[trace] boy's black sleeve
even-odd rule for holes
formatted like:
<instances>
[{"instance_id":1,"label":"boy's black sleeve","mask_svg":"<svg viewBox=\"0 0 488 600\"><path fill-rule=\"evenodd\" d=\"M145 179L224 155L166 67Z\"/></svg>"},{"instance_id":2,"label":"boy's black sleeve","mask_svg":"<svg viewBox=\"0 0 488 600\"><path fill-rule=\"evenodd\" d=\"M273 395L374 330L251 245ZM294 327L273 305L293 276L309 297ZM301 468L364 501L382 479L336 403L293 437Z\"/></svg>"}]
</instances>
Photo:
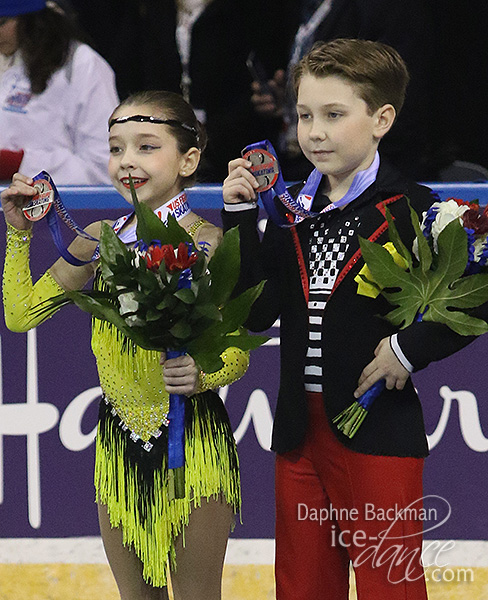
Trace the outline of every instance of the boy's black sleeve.
<instances>
[{"instance_id":1,"label":"boy's black sleeve","mask_svg":"<svg viewBox=\"0 0 488 600\"><path fill-rule=\"evenodd\" d=\"M259 209L254 209L232 212L222 210L222 219L225 232L234 227L239 227L241 257L240 274L238 282L234 291L235 296L264 280L266 281L263 291L252 307L250 314L245 326L252 331L262 331L271 327L278 317L281 311L278 270L279 245L276 239L277 228L269 219L262 241L260 239L257 224Z\"/></svg>"},{"instance_id":2,"label":"boy's black sleeve","mask_svg":"<svg viewBox=\"0 0 488 600\"><path fill-rule=\"evenodd\" d=\"M458 335L447 326L441 323L429 322L424 321L419 323L415 322L407 328L398 332L397 339L399 346L406 357L413 366L415 371L421 370L427 366L432 362L438 361L451 355L460 350L475 340L477 336L466 336Z\"/></svg>"}]
</instances>

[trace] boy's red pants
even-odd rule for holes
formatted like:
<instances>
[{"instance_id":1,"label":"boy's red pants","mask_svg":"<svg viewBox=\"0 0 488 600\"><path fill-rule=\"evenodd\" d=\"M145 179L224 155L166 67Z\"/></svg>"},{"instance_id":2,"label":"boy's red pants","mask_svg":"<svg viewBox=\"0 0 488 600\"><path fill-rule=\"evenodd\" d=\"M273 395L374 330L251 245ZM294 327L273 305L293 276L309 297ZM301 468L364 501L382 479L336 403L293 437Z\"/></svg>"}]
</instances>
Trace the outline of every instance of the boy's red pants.
<instances>
[{"instance_id":1,"label":"boy's red pants","mask_svg":"<svg viewBox=\"0 0 488 600\"><path fill-rule=\"evenodd\" d=\"M422 538L422 481L423 459L365 455L351 451L339 442L328 424L321 394L308 393L309 429L303 445L295 451L276 456L276 572L277 600L348 600L349 562L353 561L359 600L427 600L427 595L421 560ZM410 510L402 515L401 510L407 506Z\"/></svg>"}]
</instances>

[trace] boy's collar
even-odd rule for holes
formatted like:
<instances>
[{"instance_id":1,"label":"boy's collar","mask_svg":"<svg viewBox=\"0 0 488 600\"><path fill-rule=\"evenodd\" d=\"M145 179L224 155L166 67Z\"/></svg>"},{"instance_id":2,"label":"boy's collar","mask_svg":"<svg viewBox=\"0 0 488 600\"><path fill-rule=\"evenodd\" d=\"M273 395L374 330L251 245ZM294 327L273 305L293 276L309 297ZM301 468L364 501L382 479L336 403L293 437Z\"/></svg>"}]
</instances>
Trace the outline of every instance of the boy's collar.
<instances>
[{"instance_id":1,"label":"boy's collar","mask_svg":"<svg viewBox=\"0 0 488 600\"><path fill-rule=\"evenodd\" d=\"M380 157L378 151L376 151L374 159L371 165L366 169L357 173L356 174L347 192L340 200L341 205L345 201L345 205L349 204L355 200L376 181L377 176L380 166ZM322 191L327 180L325 176L324 176L319 186L318 193L327 199L326 204L330 202L328 195ZM313 210L319 210L324 207L322 206L318 208L314 198ZM319 198L319 203L322 198Z\"/></svg>"}]
</instances>

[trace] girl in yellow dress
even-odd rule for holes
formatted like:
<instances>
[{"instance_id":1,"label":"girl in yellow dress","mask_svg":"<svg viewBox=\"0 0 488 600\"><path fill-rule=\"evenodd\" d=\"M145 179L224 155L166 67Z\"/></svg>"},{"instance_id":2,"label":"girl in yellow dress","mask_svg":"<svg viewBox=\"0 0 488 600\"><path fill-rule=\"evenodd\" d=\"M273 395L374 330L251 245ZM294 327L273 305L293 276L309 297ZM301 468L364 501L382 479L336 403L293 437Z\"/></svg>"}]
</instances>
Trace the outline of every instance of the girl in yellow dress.
<instances>
[{"instance_id":1,"label":"girl in yellow dress","mask_svg":"<svg viewBox=\"0 0 488 600\"><path fill-rule=\"evenodd\" d=\"M228 417L222 402L213 389L230 383L243 375L248 365L248 353L231 347L221 355L225 366L214 374L203 374L189 355L167 360L158 353L138 348L135 353L124 351L120 335L111 325L93 320L92 339L102 390L96 446L95 483L101 533L106 551L122 600L159 600L168 598L167 581L169 572L175 600L218 600L221 596L221 576L228 535L240 506L240 488L237 452ZM194 183L195 175L207 138L192 109L179 95L167 92L143 92L129 97L114 112L109 123L110 147L109 173L115 188L130 202L129 173L133 179L139 199L163 219L170 212L210 257L221 240L221 230L193 213L188 204L184 188ZM97 261L76 267L61 258L33 285L29 265L29 249L33 224L25 218L22 208L36 192L33 179L16 173L10 186L0 195L7 225L7 242L3 286L6 325L13 331L25 331L38 325L41 319L33 315L32 307L64 291L80 289L96 274ZM186 395L185 498L169 500L167 458L167 415L169 408L169 393ZM126 244L135 243L135 215L130 215L111 225ZM96 243L78 236L69 247L70 252L80 260L90 261ZM101 223L96 221L85 230L95 238L99 237Z\"/></svg>"}]
</instances>

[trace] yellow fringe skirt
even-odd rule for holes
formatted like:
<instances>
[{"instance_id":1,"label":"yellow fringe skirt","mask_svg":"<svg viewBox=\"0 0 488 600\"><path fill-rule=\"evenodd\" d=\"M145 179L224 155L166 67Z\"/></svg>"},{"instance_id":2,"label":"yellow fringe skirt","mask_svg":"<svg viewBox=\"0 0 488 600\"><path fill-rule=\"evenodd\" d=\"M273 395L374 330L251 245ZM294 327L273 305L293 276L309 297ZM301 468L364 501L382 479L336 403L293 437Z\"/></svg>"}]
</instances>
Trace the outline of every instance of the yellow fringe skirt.
<instances>
[{"instance_id":1,"label":"yellow fringe skirt","mask_svg":"<svg viewBox=\"0 0 488 600\"><path fill-rule=\"evenodd\" d=\"M156 587L167 586L167 567L175 569L175 538L181 534L188 523L192 507L201 505L202 498L221 496L239 513L241 500L238 459L235 442L227 413L219 396L215 392L209 391L188 399L186 403L185 444L185 498L168 501L167 428L161 425L162 435L156 439L152 438L153 447L148 452L140 440L131 439L131 433L112 411L110 404L101 401L96 448L95 483L97 502L107 506L112 527L122 527L124 544L133 548L143 564L143 577L150 584Z\"/></svg>"}]
</instances>

